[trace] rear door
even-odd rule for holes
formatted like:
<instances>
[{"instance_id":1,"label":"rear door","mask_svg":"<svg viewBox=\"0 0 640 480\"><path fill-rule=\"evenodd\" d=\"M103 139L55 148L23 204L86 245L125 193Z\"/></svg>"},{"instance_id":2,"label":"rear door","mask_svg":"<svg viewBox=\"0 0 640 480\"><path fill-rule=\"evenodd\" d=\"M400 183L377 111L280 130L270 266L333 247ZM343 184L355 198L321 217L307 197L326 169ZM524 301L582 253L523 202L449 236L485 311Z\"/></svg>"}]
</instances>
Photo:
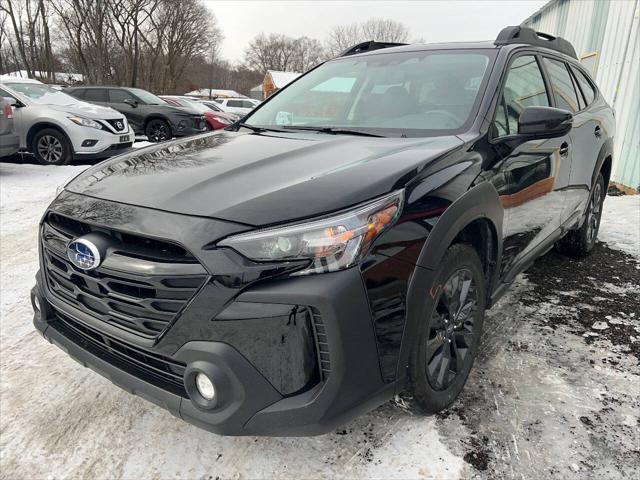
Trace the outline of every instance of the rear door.
<instances>
[{"instance_id":1,"label":"rear door","mask_svg":"<svg viewBox=\"0 0 640 480\"><path fill-rule=\"evenodd\" d=\"M501 272L506 281L510 281L517 273L554 241L558 233L565 204L565 193L570 174L571 138L567 135L563 137L529 141L512 148L505 143L496 143L503 158L492 168L493 182L497 189L504 209L503 234L503 260ZM519 116L527 106L554 106L550 87L541 68L540 59L535 53L519 53L511 59L502 88L494 120L494 138L517 134Z\"/></svg>"},{"instance_id":2,"label":"rear door","mask_svg":"<svg viewBox=\"0 0 640 480\"><path fill-rule=\"evenodd\" d=\"M581 110L575 114L573 129L571 134L575 148L572 163L570 186L567 197L567 216L569 222L575 217L580 216L586 207L593 178L592 176L597 164L598 156L605 140L609 136L606 125L603 121L603 109L595 108L595 102L598 96L597 90L591 81L583 71L574 65L568 64L569 68L573 75L575 86L581 102Z\"/></svg>"},{"instance_id":3,"label":"rear door","mask_svg":"<svg viewBox=\"0 0 640 480\"><path fill-rule=\"evenodd\" d=\"M566 201L561 220L562 224L571 223L577 207L582 201L584 189L575 189L575 172L581 170L585 163L589 163L588 157L597 156L597 151L593 152L590 150L595 148L594 137L594 125L586 115L585 102L580 91L576 89L575 81L566 62L558 58L545 56L542 61L551 83L556 107L569 111L574 115L573 128L569 135L571 142L571 167L567 181L567 188L565 197Z\"/></svg>"}]
</instances>

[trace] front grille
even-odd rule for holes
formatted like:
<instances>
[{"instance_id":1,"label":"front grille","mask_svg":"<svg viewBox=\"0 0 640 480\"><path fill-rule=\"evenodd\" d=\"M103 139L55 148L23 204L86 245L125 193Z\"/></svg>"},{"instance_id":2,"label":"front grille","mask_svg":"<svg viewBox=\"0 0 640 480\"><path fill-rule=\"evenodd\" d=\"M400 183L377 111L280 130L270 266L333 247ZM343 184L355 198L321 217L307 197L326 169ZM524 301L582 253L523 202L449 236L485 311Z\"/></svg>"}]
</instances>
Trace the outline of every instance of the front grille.
<instances>
[{"instance_id":1,"label":"front grille","mask_svg":"<svg viewBox=\"0 0 640 480\"><path fill-rule=\"evenodd\" d=\"M314 333L316 342L316 346L318 358L318 362L320 369L321 380L325 381L328 379L331 369L331 365L329 351L329 347L325 327L319 310L314 307L309 307L311 314Z\"/></svg>"},{"instance_id":2,"label":"front grille","mask_svg":"<svg viewBox=\"0 0 640 480\"><path fill-rule=\"evenodd\" d=\"M183 378L186 364L152 352L138 348L113 337L104 334L80 322L74 320L58 311L53 311L58 319L50 325L78 346L118 368L160 388L185 398L189 398L184 387Z\"/></svg>"},{"instance_id":3,"label":"front grille","mask_svg":"<svg viewBox=\"0 0 640 480\"><path fill-rule=\"evenodd\" d=\"M112 127L116 132L121 132L125 130L126 128L126 124L124 120L118 119L115 119L111 120L106 120Z\"/></svg>"},{"instance_id":4,"label":"front grille","mask_svg":"<svg viewBox=\"0 0 640 480\"><path fill-rule=\"evenodd\" d=\"M55 296L95 318L146 338L155 338L169 325L193 296L207 277L204 269L191 254L178 245L144 237L93 226L61 215L50 213L43 224L42 239L44 264L48 287ZM80 269L71 263L67 256L66 248L70 241L85 234L98 232L108 237L110 245L107 257L97 269L87 271Z\"/></svg>"}]
</instances>

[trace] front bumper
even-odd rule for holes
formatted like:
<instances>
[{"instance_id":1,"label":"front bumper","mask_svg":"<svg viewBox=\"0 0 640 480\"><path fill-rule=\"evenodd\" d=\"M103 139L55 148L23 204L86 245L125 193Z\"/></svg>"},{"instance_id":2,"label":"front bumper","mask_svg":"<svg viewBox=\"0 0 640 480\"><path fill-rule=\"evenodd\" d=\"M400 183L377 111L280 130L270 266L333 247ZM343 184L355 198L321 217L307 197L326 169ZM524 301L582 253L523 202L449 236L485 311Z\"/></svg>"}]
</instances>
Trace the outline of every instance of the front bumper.
<instances>
[{"instance_id":1,"label":"front bumper","mask_svg":"<svg viewBox=\"0 0 640 480\"><path fill-rule=\"evenodd\" d=\"M117 153L121 153L131 146L134 140L134 133L128 126L123 132L114 133L105 129L102 130L80 126L68 120L65 124L65 131L72 145L73 149L74 158L79 159L95 159L106 158ZM91 141L91 146L83 146L84 141ZM128 137L128 140L124 141L124 137Z\"/></svg>"},{"instance_id":2,"label":"front bumper","mask_svg":"<svg viewBox=\"0 0 640 480\"><path fill-rule=\"evenodd\" d=\"M185 376L191 367L213 373L214 382L221 387L217 406L211 409L200 408L191 398L158 386L133 370L120 365L106 353L71 335L59 318L64 316L82 324L88 319L79 311L48 291L42 271L38 273L37 283L32 292L32 303L38 298L39 309L35 308L34 325L43 336L85 366L91 368L128 392L138 395L168 410L173 414L204 429L223 435L276 435L287 436L312 435L324 433L391 398L395 391L395 383L383 383L367 298L360 272L356 268L335 273L262 282L245 290L235 298L232 305L257 306L261 309L266 305L311 305L321 313L329 345L330 373L309 387L289 395L283 394L249 359L262 358L239 350L227 340L234 337L205 338L196 331L191 331L191 338L168 357L172 360L186 365ZM277 357L278 348L286 348L277 344L261 353L262 357ZM306 360L289 358L289 368L295 370L298 366L292 363ZM156 346L146 346L144 352L160 352ZM247 328L254 328L255 323L247 322ZM285 363L280 369L288 369Z\"/></svg>"},{"instance_id":3,"label":"front bumper","mask_svg":"<svg viewBox=\"0 0 640 480\"><path fill-rule=\"evenodd\" d=\"M207 123L204 117L172 117L171 119L170 126L174 137L181 137L195 135L207 132Z\"/></svg>"}]
</instances>

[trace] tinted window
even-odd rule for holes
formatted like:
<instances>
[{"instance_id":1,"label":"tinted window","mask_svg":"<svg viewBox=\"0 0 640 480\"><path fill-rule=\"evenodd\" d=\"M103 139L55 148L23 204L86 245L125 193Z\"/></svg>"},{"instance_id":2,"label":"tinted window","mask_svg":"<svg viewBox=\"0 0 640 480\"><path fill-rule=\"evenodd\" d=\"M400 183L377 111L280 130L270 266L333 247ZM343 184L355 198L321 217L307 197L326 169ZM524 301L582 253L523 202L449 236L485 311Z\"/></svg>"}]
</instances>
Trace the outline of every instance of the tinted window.
<instances>
[{"instance_id":1,"label":"tinted window","mask_svg":"<svg viewBox=\"0 0 640 480\"><path fill-rule=\"evenodd\" d=\"M497 109L494 123L499 136L508 135L517 133L519 115L527 106L549 106L548 95L540 68L534 56L525 55L515 59L509 69L500 102Z\"/></svg>"},{"instance_id":2,"label":"tinted window","mask_svg":"<svg viewBox=\"0 0 640 480\"><path fill-rule=\"evenodd\" d=\"M397 53L379 53L367 56L345 57L329 61L290 84L250 117L249 123L262 126L340 127L373 130L380 134L421 136L457 130L463 127L470 119L494 52L479 50L450 50L446 51L416 51Z\"/></svg>"},{"instance_id":3,"label":"tinted window","mask_svg":"<svg viewBox=\"0 0 640 480\"><path fill-rule=\"evenodd\" d=\"M125 103L125 100L133 101L137 100L128 92L123 90L109 89L109 99L111 103Z\"/></svg>"},{"instance_id":4,"label":"tinted window","mask_svg":"<svg viewBox=\"0 0 640 480\"><path fill-rule=\"evenodd\" d=\"M32 102L45 105L72 105L77 104L78 100L71 96L58 90L54 89L47 85L40 83L15 83L7 82L6 86L14 90L28 98Z\"/></svg>"},{"instance_id":5,"label":"tinted window","mask_svg":"<svg viewBox=\"0 0 640 480\"><path fill-rule=\"evenodd\" d=\"M591 83L586 77L584 73L577 69L572 67L573 72L581 90L587 105L591 104L595 98L595 89Z\"/></svg>"},{"instance_id":6,"label":"tinted window","mask_svg":"<svg viewBox=\"0 0 640 480\"><path fill-rule=\"evenodd\" d=\"M246 108L243 101L239 100L230 100L227 102L227 106L232 107L237 107Z\"/></svg>"},{"instance_id":7,"label":"tinted window","mask_svg":"<svg viewBox=\"0 0 640 480\"><path fill-rule=\"evenodd\" d=\"M107 95L105 89L88 89L84 91L83 99L92 102L107 102Z\"/></svg>"},{"instance_id":8,"label":"tinted window","mask_svg":"<svg viewBox=\"0 0 640 480\"><path fill-rule=\"evenodd\" d=\"M556 107L575 112L579 110L579 103L574 86L573 82L565 63L560 61L544 58L544 62L550 77L556 103Z\"/></svg>"},{"instance_id":9,"label":"tinted window","mask_svg":"<svg viewBox=\"0 0 640 480\"><path fill-rule=\"evenodd\" d=\"M255 104L249 101L243 101L242 103L244 108L254 108Z\"/></svg>"},{"instance_id":10,"label":"tinted window","mask_svg":"<svg viewBox=\"0 0 640 480\"><path fill-rule=\"evenodd\" d=\"M80 99L84 99L85 97L84 95L86 91L86 89L73 89L75 90L68 91L68 94L72 96Z\"/></svg>"}]
</instances>

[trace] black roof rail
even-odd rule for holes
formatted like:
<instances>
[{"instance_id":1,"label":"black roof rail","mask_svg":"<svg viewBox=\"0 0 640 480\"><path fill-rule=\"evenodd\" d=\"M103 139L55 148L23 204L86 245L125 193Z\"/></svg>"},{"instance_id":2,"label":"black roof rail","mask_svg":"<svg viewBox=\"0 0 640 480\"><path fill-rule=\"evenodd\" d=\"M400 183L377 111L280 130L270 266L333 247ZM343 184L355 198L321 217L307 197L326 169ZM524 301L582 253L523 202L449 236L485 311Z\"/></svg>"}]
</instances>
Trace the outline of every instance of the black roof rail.
<instances>
[{"instance_id":1,"label":"black roof rail","mask_svg":"<svg viewBox=\"0 0 640 480\"><path fill-rule=\"evenodd\" d=\"M577 59L577 56L574 48L569 41L560 37L556 37L546 33L538 32L530 28L522 26L508 26L501 30L498 36L494 42L495 45L520 44L526 44L548 48L562 53Z\"/></svg>"},{"instance_id":2,"label":"black roof rail","mask_svg":"<svg viewBox=\"0 0 640 480\"><path fill-rule=\"evenodd\" d=\"M377 42L372 40L357 44L345 50L338 55L338 57L342 57L365 52L381 49L400 46L409 45L405 43L383 42Z\"/></svg>"}]
</instances>

